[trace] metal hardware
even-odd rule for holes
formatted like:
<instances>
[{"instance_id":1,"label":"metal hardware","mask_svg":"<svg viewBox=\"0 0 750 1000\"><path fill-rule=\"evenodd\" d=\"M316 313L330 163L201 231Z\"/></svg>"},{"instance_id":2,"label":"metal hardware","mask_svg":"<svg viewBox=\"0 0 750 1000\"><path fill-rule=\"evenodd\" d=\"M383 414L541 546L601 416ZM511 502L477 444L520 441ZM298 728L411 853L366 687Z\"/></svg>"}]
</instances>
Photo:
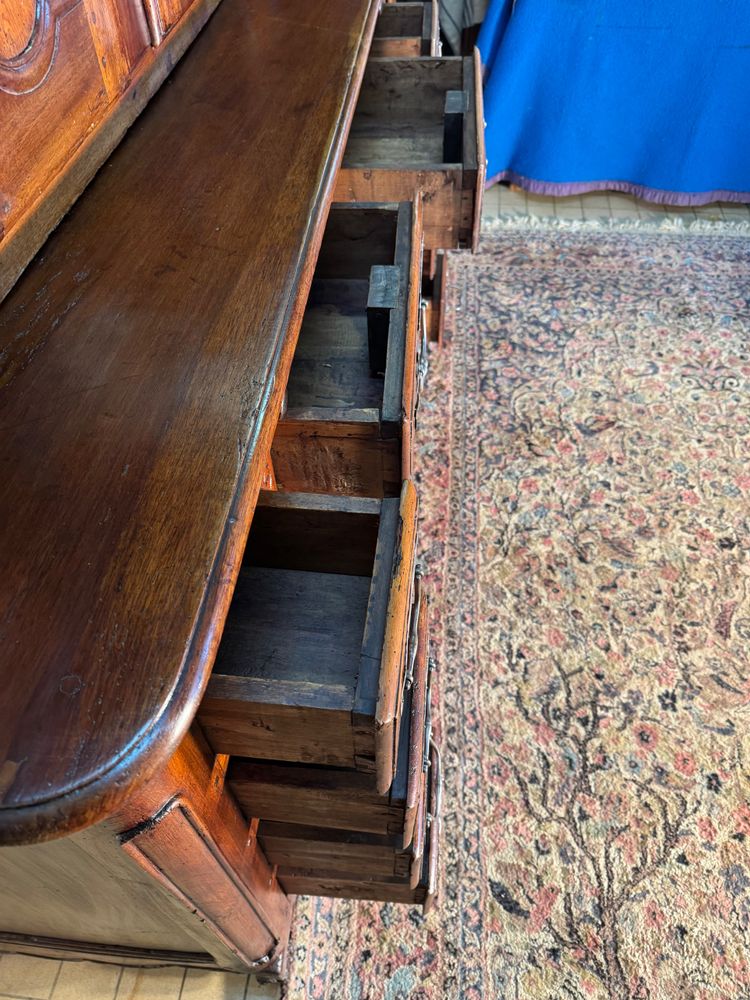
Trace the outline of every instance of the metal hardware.
<instances>
[{"instance_id":1,"label":"metal hardware","mask_svg":"<svg viewBox=\"0 0 750 1000\"><path fill-rule=\"evenodd\" d=\"M420 302L420 348L418 353L417 368L419 387L420 392L424 386L429 368L427 326L427 311L428 303L426 299L422 298Z\"/></svg>"},{"instance_id":2,"label":"metal hardware","mask_svg":"<svg viewBox=\"0 0 750 1000\"><path fill-rule=\"evenodd\" d=\"M418 643L418 622L421 603L421 587L419 582L423 574L421 565L417 564L414 571L415 581L415 597L412 610L407 651L407 662L404 681L405 691L411 690L413 683Z\"/></svg>"}]
</instances>

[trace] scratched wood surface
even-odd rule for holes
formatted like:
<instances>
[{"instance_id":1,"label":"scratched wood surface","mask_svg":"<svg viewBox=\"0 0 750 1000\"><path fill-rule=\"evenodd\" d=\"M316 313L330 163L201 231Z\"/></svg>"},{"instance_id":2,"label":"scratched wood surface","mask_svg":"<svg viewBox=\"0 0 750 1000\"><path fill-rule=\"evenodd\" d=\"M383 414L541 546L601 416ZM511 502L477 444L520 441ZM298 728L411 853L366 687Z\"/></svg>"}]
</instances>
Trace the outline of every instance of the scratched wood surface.
<instances>
[{"instance_id":1,"label":"scratched wood surface","mask_svg":"<svg viewBox=\"0 0 750 1000\"><path fill-rule=\"evenodd\" d=\"M377 4L371 0L225 0L180 65L0 308L0 553L0 843L28 842L78 829L110 813L169 756L188 728L210 672L270 445L330 196L369 47Z\"/></svg>"}]
</instances>

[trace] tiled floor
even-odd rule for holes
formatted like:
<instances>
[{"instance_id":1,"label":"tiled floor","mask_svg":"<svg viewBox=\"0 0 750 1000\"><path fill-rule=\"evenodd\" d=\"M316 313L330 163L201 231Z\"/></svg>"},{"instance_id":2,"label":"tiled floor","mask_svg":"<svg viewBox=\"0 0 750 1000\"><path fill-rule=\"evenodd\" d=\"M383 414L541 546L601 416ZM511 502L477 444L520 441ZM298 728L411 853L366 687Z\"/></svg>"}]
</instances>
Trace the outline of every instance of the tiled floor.
<instances>
[{"instance_id":1,"label":"tiled floor","mask_svg":"<svg viewBox=\"0 0 750 1000\"><path fill-rule=\"evenodd\" d=\"M732 203L717 203L696 208L663 206L637 199L631 196L617 193L597 192L580 196L553 198L533 195L501 185L495 185L485 192L483 206L483 219L489 221L502 216L513 216L526 215L546 218L557 217L562 219L593 220L606 218L639 219L645 222L657 222L667 217L678 217L687 222L699 219L718 221L738 221L750 223L750 206Z\"/></svg>"},{"instance_id":2,"label":"tiled floor","mask_svg":"<svg viewBox=\"0 0 750 1000\"><path fill-rule=\"evenodd\" d=\"M1 955L0 960L0 1000L278 1000L280 989L276 984L260 984L252 977L237 974L178 968L138 969L86 962L61 962L19 955Z\"/></svg>"}]
</instances>

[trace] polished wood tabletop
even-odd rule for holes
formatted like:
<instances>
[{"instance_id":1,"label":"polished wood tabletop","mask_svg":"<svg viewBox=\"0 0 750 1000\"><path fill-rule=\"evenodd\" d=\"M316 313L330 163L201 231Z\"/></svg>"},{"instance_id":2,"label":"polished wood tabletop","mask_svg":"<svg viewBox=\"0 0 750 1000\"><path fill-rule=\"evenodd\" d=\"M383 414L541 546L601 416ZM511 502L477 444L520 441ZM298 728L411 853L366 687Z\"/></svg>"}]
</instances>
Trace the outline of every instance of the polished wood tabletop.
<instances>
[{"instance_id":1,"label":"polished wood tabletop","mask_svg":"<svg viewBox=\"0 0 750 1000\"><path fill-rule=\"evenodd\" d=\"M379 0L225 0L137 123L0 307L0 843L29 842L70 832L108 815L170 756L192 721L213 661L245 541L337 168L369 47Z\"/></svg>"}]
</instances>

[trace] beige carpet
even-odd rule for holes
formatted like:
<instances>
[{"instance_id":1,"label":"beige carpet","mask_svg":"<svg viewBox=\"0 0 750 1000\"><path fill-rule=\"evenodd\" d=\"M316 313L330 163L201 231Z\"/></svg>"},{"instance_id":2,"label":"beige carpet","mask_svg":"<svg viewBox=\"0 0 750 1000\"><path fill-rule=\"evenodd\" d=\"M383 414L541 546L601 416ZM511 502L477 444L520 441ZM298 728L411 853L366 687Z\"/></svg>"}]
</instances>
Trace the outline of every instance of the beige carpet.
<instances>
[{"instance_id":1,"label":"beige carpet","mask_svg":"<svg viewBox=\"0 0 750 1000\"><path fill-rule=\"evenodd\" d=\"M750 493L750 240L736 236L558 230L503 231L485 239L479 255L451 257L450 349L434 360L421 425L422 545L436 602L434 631L441 671L440 716L447 786L441 903L427 919L405 907L300 899L288 997L333 1000L397 1000L739 1000L750 996Z\"/></svg>"}]
</instances>

